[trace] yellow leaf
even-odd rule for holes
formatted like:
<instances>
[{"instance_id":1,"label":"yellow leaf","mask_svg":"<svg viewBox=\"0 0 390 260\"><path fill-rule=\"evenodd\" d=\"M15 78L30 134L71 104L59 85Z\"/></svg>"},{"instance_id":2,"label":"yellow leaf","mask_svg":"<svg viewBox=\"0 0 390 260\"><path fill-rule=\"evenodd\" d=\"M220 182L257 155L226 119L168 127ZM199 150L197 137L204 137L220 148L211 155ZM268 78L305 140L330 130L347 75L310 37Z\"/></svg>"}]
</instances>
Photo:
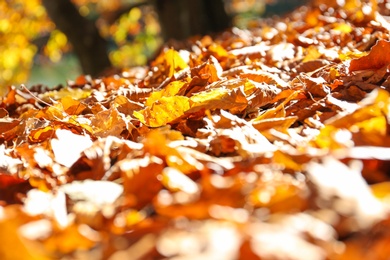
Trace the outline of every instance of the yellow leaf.
<instances>
[{"instance_id":1,"label":"yellow leaf","mask_svg":"<svg viewBox=\"0 0 390 260\"><path fill-rule=\"evenodd\" d=\"M389 115L390 96L388 92L381 89L377 89L373 91L357 105L361 107L348 114L339 114L334 117L329 119L325 124L331 125L338 128L349 128L355 125L362 129L362 128L367 130L369 129L373 130L376 129L384 134L386 124L384 116ZM374 123L369 123L369 121L376 118L381 120L372 122Z\"/></svg>"},{"instance_id":2,"label":"yellow leaf","mask_svg":"<svg viewBox=\"0 0 390 260\"><path fill-rule=\"evenodd\" d=\"M293 124L294 124L298 117L294 116L289 116L287 117L282 117L265 119L258 121L254 121L253 123L253 127L257 129L258 131L262 132L267 130L272 129L282 132L286 132L289 127Z\"/></svg>"},{"instance_id":3,"label":"yellow leaf","mask_svg":"<svg viewBox=\"0 0 390 260\"><path fill-rule=\"evenodd\" d=\"M379 199L388 203L390 202L389 200L390 196L390 182L386 181L388 182L383 182L374 184L370 186L372 192L375 197Z\"/></svg>"},{"instance_id":4,"label":"yellow leaf","mask_svg":"<svg viewBox=\"0 0 390 260\"><path fill-rule=\"evenodd\" d=\"M46 119L55 121L56 120L61 120L65 118L66 114L65 112L64 114L64 109L62 103L58 102L55 102L54 105L46 107L43 109L38 111L38 113L34 116L37 118L44 118Z\"/></svg>"},{"instance_id":5,"label":"yellow leaf","mask_svg":"<svg viewBox=\"0 0 390 260\"><path fill-rule=\"evenodd\" d=\"M46 92L38 97L44 100L54 99L56 100L70 96L74 99L77 100L83 99L89 97L92 91L93 90L87 89L73 88L67 87L61 89L57 91L57 90Z\"/></svg>"},{"instance_id":6,"label":"yellow leaf","mask_svg":"<svg viewBox=\"0 0 390 260\"><path fill-rule=\"evenodd\" d=\"M243 92L238 88L233 90L222 88L218 88L207 91L201 92L196 94L190 98L191 109L186 112L193 113L199 111L203 109L211 110L218 109L228 110L231 114L236 114L244 110L247 106L248 102Z\"/></svg>"},{"instance_id":7,"label":"yellow leaf","mask_svg":"<svg viewBox=\"0 0 390 260\"><path fill-rule=\"evenodd\" d=\"M344 23L336 23L334 28L332 29L338 31L342 33L346 33L346 34L351 32L353 30L351 26L351 25Z\"/></svg>"},{"instance_id":8,"label":"yellow leaf","mask_svg":"<svg viewBox=\"0 0 390 260\"><path fill-rule=\"evenodd\" d=\"M159 127L165 125L182 116L190 107L188 98L183 96L174 96L170 97L163 97L154 102L151 106L139 111L134 111L133 115L138 119L144 124L151 127Z\"/></svg>"},{"instance_id":9,"label":"yellow leaf","mask_svg":"<svg viewBox=\"0 0 390 260\"><path fill-rule=\"evenodd\" d=\"M187 67L188 67L187 63L184 61L178 52L172 49L170 49L165 52L161 54L160 55L156 60L156 64L161 64L168 72L168 77L172 77L175 73Z\"/></svg>"},{"instance_id":10,"label":"yellow leaf","mask_svg":"<svg viewBox=\"0 0 390 260\"><path fill-rule=\"evenodd\" d=\"M226 50L225 48L218 44L214 43L208 47L208 49L212 55L219 59L225 58L229 56L229 54Z\"/></svg>"},{"instance_id":11,"label":"yellow leaf","mask_svg":"<svg viewBox=\"0 0 390 260\"><path fill-rule=\"evenodd\" d=\"M160 158L165 158L166 165L177 170L184 174L188 174L202 169L203 165L190 153L194 151L190 149L184 152L178 148L173 148L168 145L172 141L183 140L184 138L180 133L173 130L168 130L165 128L161 128L150 131L144 141L144 149L146 153L156 156Z\"/></svg>"},{"instance_id":12,"label":"yellow leaf","mask_svg":"<svg viewBox=\"0 0 390 260\"><path fill-rule=\"evenodd\" d=\"M156 101L162 97L166 96L167 97L176 95L187 83L182 81L174 81L170 83L164 88L165 89L155 92L153 92L148 98L145 103L146 106L150 106Z\"/></svg>"},{"instance_id":13,"label":"yellow leaf","mask_svg":"<svg viewBox=\"0 0 390 260\"><path fill-rule=\"evenodd\" d=\"M315 60L321 57L322 55L316 46L310 45L306 50L306 55L302 61L302 62L306 62L310 61Z\"/></svg>"}]
</instances>

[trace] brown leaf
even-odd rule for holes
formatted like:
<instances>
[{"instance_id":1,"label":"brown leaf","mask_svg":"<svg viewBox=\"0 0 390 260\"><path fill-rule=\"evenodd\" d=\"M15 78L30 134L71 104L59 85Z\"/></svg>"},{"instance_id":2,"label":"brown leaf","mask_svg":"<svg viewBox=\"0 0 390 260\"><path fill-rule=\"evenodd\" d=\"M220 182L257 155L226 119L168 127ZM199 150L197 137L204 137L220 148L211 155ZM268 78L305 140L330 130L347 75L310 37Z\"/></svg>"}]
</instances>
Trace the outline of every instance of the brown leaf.
<instances>
[{"instance_id":1,"label":"brown leaf","mask_svg":"<svg viewBox=\"0 0 390 260\"><path fill-rule=\"evenodd\" d=\"M160 158L153 156L146 156L142 158L127 160L123 160L118 163L118 168L122 174L124 191L124 195L128 204L128 206L139 209L149 204L151 204L153 199L161 189L162 185L158 177L164 169L164 162Z\"/></svg>"},{"instance_id":2,"label":"brown leaf","mask_svg":"<svg viewBox=\"0 0 390 260\"><path fill-rule=\"evenodd\" d=\"M0 118L3 118L8 116L9 114L7 110L3 108L0 108Z\"/></svg>"},{"instance_id":3,"label":"brown leaf","mask_svg":"<svg viewBox=\"0 0 390 260\"><path fill-rule=\"evenodd\" d=\"M12 135L10 136L11 133L7 133L9 130L9 132L20 124L21 121L17 119L14 119L6 117L7 118L0 118L0 138L9 139L13 136Z\"/></svg>"},{"instance_id":4,"label":"brown leaf","mask_svg":"<svg viewBox=\"0 0 390 260\"><path fill-rule=\"evenodd\" d=\"M125 118L123 114L119 113L118 109L114 107L109 108L109 109L96 113L91 121L91 125L93 130L94 135L101 137L114 136L119 137L125 129L131 130L132 127L130 126L128 121Z\"/></svg>"}]
</instances>

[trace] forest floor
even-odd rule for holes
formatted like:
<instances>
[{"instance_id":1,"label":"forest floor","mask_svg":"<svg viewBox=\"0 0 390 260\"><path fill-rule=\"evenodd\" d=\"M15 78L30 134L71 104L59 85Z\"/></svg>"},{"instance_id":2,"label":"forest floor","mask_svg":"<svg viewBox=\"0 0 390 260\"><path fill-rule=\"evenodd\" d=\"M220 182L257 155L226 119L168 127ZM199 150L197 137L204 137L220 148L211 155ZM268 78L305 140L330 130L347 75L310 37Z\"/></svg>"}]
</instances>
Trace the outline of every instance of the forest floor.
<instances>
[{"instance_id":1,"label":"forest floor","mask_svg":"<svg viewBox=\"0 0 390 260\"><path fill-rule=\"evenodd\" d=\"M235 28L215 36L195 37L167 48L148 66L125 69L120 74L97 78L82 75L66 86L48 90L42 86L11 88L0 104L0 259L300 259L388 259L390 232L390 26L388 9L374 1L367 3L338 5L338 0L333 4L303 7L280 19L255 21L247 31Z\"/></svg>"}]
</instances>

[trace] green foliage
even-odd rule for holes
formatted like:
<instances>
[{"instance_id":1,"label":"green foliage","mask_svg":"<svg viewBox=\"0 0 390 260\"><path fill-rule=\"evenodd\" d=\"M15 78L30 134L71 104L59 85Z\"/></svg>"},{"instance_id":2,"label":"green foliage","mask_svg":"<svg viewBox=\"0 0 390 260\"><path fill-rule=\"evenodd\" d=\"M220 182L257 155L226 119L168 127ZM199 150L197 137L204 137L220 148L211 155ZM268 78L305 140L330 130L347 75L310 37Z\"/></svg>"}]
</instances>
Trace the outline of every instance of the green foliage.
<instances>
[{"instance_id":1,"label":"green foliage","mask_svg":"<svg viewBox=\"0 0 390 260\"><path fill-rule=\"evenodd\" d=\"M7 85L14 83L20 83L26 81L28 74L33 62L33 58L37 51L37 47L31 42L38 37L54 29L54 24L48 18L43 7L40 3L40 0L31 0L27 1L21 0L0 1L0 51L1 55L0 64L0 95Z\"/></svg>"}]
</instances>

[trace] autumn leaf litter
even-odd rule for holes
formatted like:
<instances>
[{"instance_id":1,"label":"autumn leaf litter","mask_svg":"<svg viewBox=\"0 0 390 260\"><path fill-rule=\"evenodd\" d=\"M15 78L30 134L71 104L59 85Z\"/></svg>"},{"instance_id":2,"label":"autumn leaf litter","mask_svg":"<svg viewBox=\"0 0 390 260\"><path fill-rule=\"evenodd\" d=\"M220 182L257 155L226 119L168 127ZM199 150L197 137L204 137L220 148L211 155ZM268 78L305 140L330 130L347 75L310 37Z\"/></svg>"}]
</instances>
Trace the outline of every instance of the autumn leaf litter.
<instances>
[{"instance_id":1,"label":"autumn leaf litter","mask_svg":"<svg viewBox=\"0 0 390 260\"><path fill-rule=\"evenodd\" d=\"M372 1L349 1L345 4L321 1L301 8L284 18L254 22L248 30L234 28L217 36L194 37L166 48L146 67L124 69L120 74L97 78L82 75L65 87L48 91L39 85L29 89L11 87L0 105L0 245L0 255L7 259L235 259L387 259L390 252L386 242L390 237L389 227L390 95L389 25L386 14L381 14L385 3Z\"/></svg>"}]
</instances>

